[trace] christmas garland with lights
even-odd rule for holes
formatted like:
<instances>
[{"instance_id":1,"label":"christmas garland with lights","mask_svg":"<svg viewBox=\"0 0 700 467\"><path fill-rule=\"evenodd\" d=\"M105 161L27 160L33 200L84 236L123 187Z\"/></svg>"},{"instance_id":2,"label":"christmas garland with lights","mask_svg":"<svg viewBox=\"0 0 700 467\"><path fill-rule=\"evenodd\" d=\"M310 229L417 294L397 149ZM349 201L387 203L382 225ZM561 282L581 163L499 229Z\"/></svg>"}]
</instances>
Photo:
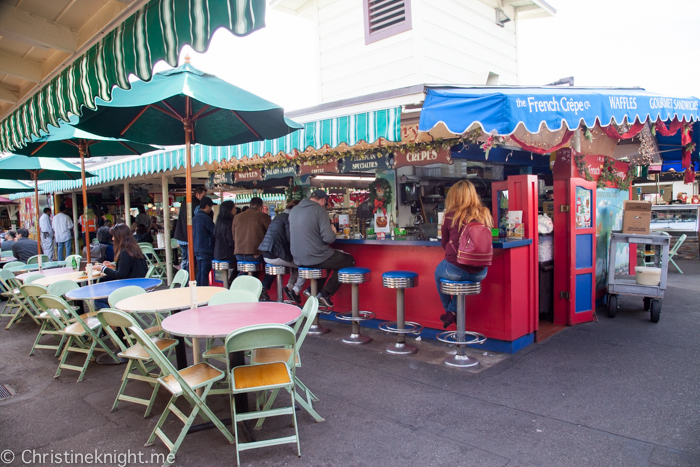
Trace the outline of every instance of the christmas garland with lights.
<instances>
[{"instance_id":1,"label":"christmas garland with lights","mask_svg":"<svg viewBox=\"0 0 700 467\"><path fill-rule=\"evenodd\" d=\"M605 188L608 182L621 190L625 190L629 189L633 178L634 168L631 163L627 173L624 178L619 175L614 166L616 161L609 157L605 157L600 176L595 184L599 188ZM585 156L582 154L577 154L574 158L575 164L578 171L586 181L594 181L593 177L588 167L585 162Z\"/></svg>"}]
</instances>

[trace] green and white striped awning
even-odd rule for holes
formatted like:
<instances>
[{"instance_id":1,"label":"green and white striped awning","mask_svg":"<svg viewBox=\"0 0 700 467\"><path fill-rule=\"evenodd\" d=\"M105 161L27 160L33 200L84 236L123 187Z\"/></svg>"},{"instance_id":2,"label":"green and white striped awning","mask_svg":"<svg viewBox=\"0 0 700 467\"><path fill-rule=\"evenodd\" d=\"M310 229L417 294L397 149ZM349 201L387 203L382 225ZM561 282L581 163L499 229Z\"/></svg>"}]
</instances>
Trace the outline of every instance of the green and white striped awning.
<instances>
[{"instance_id":1,"label":"green and white striped awning","mask_svg":"<svg viewBox=\"0 0 700 467\"><path fill-rule=\"evenodd\" d=\"M47 132L47 125L59 126L59 120L69 121L69 114L80 115L82 105L94 110L96 96L106 101L110 100L113 86L117 86L123 89L130 89L129 75L134 74L146 82L152 78L153 65L160 60L164 60L173 67L177 66L179 53L184 45L189 45L198 52L205 52L215 31L223 27L236 35L243 36L265 26L265 0L152 0L107 35L0 123L0 151L11 152L13 148L21 147L34 136L39 137L40 130Z\"/></svg>"},{"instance_id":2,"label":"green and white striped awning","mask_svg":"<svg viewBox=\"0 0 700 467\"><path fill-rule=\"evenodd\" d=\"M280 155L293 159L297 153L347 148L376 146L380 141L397 142L401 141L400 128L400 107L309 122L304 124L304 128L279 139L254 142L233 146L224 146L220 147L196 145L192 146L191 155L192 167L235 159L252 158L257 157L268 158ZM102 168L89 170L98 176L87 178L87 186L93 186L140 176L176 170L184 168L185 148L143 156ZM59 192L72 190L81 187L81 180L49 182L39 186L43 192Z\"/></svg>"}]
</instances>

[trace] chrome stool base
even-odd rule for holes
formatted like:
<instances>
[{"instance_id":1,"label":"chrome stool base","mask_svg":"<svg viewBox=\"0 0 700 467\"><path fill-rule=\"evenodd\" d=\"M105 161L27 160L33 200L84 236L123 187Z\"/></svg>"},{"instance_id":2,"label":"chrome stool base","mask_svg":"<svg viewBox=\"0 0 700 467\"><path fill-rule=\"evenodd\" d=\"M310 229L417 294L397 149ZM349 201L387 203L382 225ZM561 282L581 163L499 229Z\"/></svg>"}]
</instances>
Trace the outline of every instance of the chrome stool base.
<instances>
[{"instance_id":1,"label":"chrome stool base","mask_svg":"<svg viewBox=\"0 0 700 467\"><path fill-rule=\"evenodd\" d=\"M350 334L349 336L342 338L342 342L347 344L358 345L366 344L372 341L372 338L361 334Z\"/></svg>"},{"instance_id":2,"label":"chrome stool base","mask_svg":"<svg viewBox=\"0 0 700 467\"><path fill-rule=\"evenodd\" d=\"M448 357L444 359L444 364L451 367L462 368L466 368L475 367L479 365L479 361L477 359L470 357L466 355L461 355L457 354Z\"/></svg>"},{"instance_id":3,"label":"chrome stool base","mask_svg":"<svg viewBox=\"0 0 700 467\"><path fill-rule=\"evenodd\" d=\"M398 343L391 344L386 347L386 352L393 355L408 355L412 354L417 353L418 349L414 346L409 344L404 343L400 343L396 342Z\"/></svg>"},{"instance_id":4,"label":"chrome stool base","mask_svg":"<svg viewBox=\"0 0 700 467\"><path fill-rule=\"evenodd\" d=\"M313 323L310 327L307 333L308 335L317 336L318 336L331 332L330 329L327 328L319 324L318 324Z\"/></svg>"}]
</instances>

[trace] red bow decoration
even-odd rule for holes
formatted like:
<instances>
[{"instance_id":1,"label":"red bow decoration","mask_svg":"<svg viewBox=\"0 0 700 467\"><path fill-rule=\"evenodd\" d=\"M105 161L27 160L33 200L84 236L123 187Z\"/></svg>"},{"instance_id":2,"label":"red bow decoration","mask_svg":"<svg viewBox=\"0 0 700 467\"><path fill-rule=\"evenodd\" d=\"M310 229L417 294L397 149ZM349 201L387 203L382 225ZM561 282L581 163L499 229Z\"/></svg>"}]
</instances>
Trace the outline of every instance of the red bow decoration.
<instances>
[{"instance_id":1,"label":"red bow decoration","mask_svg":"<svg viewBox=\"0 0 700 467\"><path fill-rule=\"evenodd\" d=\"M381 209L382 210L384 215L386 216L386 208L385 210L384 205L385 201L383 199L381 200L375 199L374 201L374 205L373 214L375 214L378 209Z\"/></svg>"}]
</instances>

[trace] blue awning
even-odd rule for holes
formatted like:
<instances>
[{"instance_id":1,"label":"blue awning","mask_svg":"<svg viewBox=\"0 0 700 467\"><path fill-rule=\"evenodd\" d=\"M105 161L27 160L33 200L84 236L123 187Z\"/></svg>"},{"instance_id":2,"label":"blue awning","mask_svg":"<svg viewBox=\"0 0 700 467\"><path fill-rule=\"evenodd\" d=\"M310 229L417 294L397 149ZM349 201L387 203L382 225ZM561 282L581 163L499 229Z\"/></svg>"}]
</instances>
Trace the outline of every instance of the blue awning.
<instances>
[{"instance_id":1,"label":"blue awning","mask_svg":"<svg viewBox=\"0 0 700 467\"><path fill-rule=\"evenodd\" d=\"M594 127L597 119L603 127L613 123L622 123L625 116L630 124L636 120L667 121L677 118L693 122L698 120L700 101L694 97L662 96L637 88L629 89L564 87L496 87L456 88L442 87L428 89L421 113L419 130L425 132L441 127L440 133L462 134L478 125L487 133L494 132L499 135L511 135L521 123L531 133L537 133L543 123L551 130L560 130L564 124L570 129L577 128L582 121L589 127Z\"/></svg>"}]
</instances>

